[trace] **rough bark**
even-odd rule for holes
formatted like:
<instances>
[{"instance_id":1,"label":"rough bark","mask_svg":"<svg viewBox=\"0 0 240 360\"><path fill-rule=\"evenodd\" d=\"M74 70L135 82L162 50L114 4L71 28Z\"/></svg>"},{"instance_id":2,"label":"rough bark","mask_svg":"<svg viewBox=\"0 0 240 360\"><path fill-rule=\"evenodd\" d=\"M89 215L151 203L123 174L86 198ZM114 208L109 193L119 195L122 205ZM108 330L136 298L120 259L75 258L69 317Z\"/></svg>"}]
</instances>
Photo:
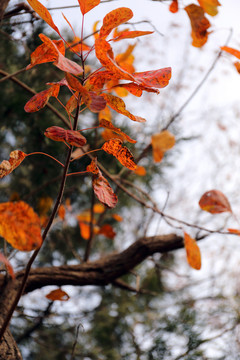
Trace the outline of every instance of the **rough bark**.
<instances>
[{"instance_id":1,"label":"rough bark","mask_svg":"<svg viewBox=\"0 0 240 360\"><path fill-rule=\"evenodd\" d=\"M164 253L169 251L178 249L183 247L183 238L174 234L144 238L139 239L125 250L119 253L114 253L95 261L90 262L77 265L67 265L55 267L45 267L32 269L29 276L25 290L25 294L48 285L70 285L81 286L90 285L103 286L112 283L120 277L126 274L136 266L145 260L149 256L155 253ZM0 274L0 289L1 293L0 300L0 324L1 326L11 306L21 283L24 274L24 270L16 273L16 280L9 280L6 282L4 276ZM4 339L0 345L0 360L20 360L21 356L17 348L14 340L8 330Z\"/></svg>"}]
</instances>

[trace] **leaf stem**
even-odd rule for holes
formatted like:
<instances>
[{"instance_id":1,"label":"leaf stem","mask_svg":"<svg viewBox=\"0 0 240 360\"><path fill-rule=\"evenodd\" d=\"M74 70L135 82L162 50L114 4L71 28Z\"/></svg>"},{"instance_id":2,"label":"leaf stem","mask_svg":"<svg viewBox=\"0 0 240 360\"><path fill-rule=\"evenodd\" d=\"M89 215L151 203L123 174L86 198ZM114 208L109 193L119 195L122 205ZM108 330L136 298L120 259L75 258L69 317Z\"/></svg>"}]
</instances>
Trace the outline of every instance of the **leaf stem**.
<instances>
[{"instance_id":1,"label":"leaf stem","mask_svg":"<svg viewBox=\"0 0 240 360\"><path fill-rule=\"evenodd\" d=\"M39 154L44 155L54 160L63 167L64 167L64 164L63 164L58 160L54 157L46 153L42 152L33 152L26 155L29 156Z\"/></svg>"},{"instance_id":2,"label":"leaf stem","mask_svg":"<svg viewBox=\"0 0 240 360\"><path fill-rule=\"evenodd\" d=\"M99 149L92 150L85 153L77 157L70 160L71 162L80 158L91 153L102 150L102 148L97 148Z\"/></svg>"}]
</instances>

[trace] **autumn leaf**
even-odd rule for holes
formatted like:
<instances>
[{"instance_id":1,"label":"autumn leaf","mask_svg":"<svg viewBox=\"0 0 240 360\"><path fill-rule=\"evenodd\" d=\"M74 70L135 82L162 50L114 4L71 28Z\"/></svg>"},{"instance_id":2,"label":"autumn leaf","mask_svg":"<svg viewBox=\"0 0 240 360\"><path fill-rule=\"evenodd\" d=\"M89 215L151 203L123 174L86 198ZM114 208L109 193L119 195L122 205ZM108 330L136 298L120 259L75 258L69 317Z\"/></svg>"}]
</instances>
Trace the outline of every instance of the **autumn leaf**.
<instances>
[{"instance_id":1,"label":"autumn leaf","mask_svg":"<svg viewBox=\"0 0 240 360\"><path fill-rule=\"evenodd\" d=\"M218 10L217 7L221 5L218 0L198 0L199 5L201 6L206 13L212 16L214 16L218 14Z\"/></svg>"},{"instance_id":2,"label":"autumn leaf","mask_svg":"<svg viewBox=\"0 0 240 360\"><path fill-rule=\"evenodd\" d=\"M135 164L134 159L131 153L128 149L127 147L123 147L122 145L122 141L119 139L110 139L110 140L104 143L102 147L103 150L112 155L116 157L121 164L131 170L136 170L137 165Z\"/></svg>"},{"instance_id":3,"label":"autumn leaf","mask_svg":"<svg viewBox=\"0 0 240 360\"><path fill-rule=\"evenodd\" d=\"M89 240L90 236L90 225L85 223L86 222L80 221L79 220L79 225L81 237L85 240Z\"/></svg>"},{"instance_id":4,"label":"autumn leaf","mask_svg":"<svg viewBox=\"0 0 240 360\"><path fill-rule=\"evenodd\" d=\"M152 31L121 31L119 35L115 36L114 37L114 41L118 41L124 39L130 38L134 38L142 36L149 35L153 33Z\"/></svg>"},{"instance_id":5,"label":"autumn leaf","mask_svg":"<svg viewBox=\"0 0 240 360\"><path fill-rule=\"evenodd\" d=\"M136 175L143 176L147 175L146 174L146 169L142 166L137 166L136 170L134 171Z\"/></svg>"},{"instance_id":6,"label":"autumn leaf","mask_svg":"<svg viewBox=\"0 0 240 360\"><path fill-rule=\"evenodd\" d=\"M58 210L58 215L63 221L65 219L66 209L65 211L65 206L62 204L61 204Z\"/></svg>"},{"instance_id":7,"label":"autumn leaf","mask_svg":"<svg viewBox=\"0 0 240 360\"><path fill-rule=\"evenodd\" d=\"M105 206L99 203L98 204L94 204L93 208L93 212L97 214L102 214L105 210Z\"/></svg>"},{"instance_id":8,"label":"autumn leaf","mask_svg":"<svg viewBox=\"0 0 240 360\"><path fill-rule=\"evenodd\" d=\"M95 194L100 202L104 203L106 205L111 208L115 207L117 203L117 197L115 193L114 193L107 180L101 175L94 175L92 185L93 183L93 189Z\"/></svg>"},{"instance_id":9,"label":"autumn leaf","mask_svg":"<svg viewBox=\"0 0 240 360\"><path fill-rule=\"evenodd\" d=\"M235 229L230 228L226 229L230 232L228 233L234 234L240 236L240 230L239 229Z\"/></svg>"},{"instance_id":10,"label":"autumn leaf","mask_svg":"<svg viewBox=\"0 0 240 360\"><path fill-rule=\"evenodd\" d=\"M78 0L78 4L79 3L82 14L83 15L84 15L92 9L98 5L99 5L100 1L101 0Z\"/></svg>"},{"instance_id":11,"label":"autumn leaf","mask_svg":"<svg viewBox=\"0 0 240 360\"><path fill-rule=\"evenodd\" d=\"M174 13L178 12L178 0L172 0L171 4L169 6L169 11L173 13Z\"/></svg>"},{"instance_id":12,"label":"autumn leaf","mask_svg":"<svg viewBox=\"0 0 240 360\"><path fill-rule=\"evenodd\" d=\"M138 122L145 122L147 121L143 118L132 114L127 110L126 111L126 106L123 100L120 98L110 94L103 94L104 97L108 105L114 110L121 114L126 116L132 120Z\"/></svg>"},{"instance_id":13,"label":"autumn leaf","mask_svg":"<svg viewBox=\"0 0 240 360\"><path fill-rule=\"evenodd\" d=\"M87 166L86 171L95 174L95 175L100 173L100 171L97 165L97 158L93 158L90 164Z\"/></svg>"},{"instance_id":14,"label":"autumn leaf","mask_svg":"<svg viewBox=\"0 0 240 360\"><path fill-rule=\"evenodd\" d=\"M58 94L59 88L56 94L56 87L50 87L50 88L43 91L35 95L28 101L24 107L24 110L29 113L36 112L40 110L45 107L48 102L50 97L52 96L57 97L56 95Z\"/></svg>"},{"instance_id":15,"label":"autumn leaf","mask_svg":"<svg viewBox=\"0 0 240 360\"><path fill-rule=\"evenodd\" d=\"M238 73L240 74L240 62L235 62L234 65Z\"/></svg>"},{"instance_id":16,"label":"autumn leaf","mask_svg":"<svg viewBox=\"0 0 240 360\"><path fill-rule=\"evenodd\" d=\"M115 220L119 222L123 221L123 218L118 214L112 214L112 216Z\"/></svg>"},{"instance_id":17,"label":"autumn leaf","mask_svg":"<svg viewBox=\"0 0 240 360\"><path fill-rule=\"evenodd\" d=\"M188 234L184 232L184 246L186 250L187 258L189 265L193 268L197 270L200 270L201 268L201 255L200 250L195 239L191 238Z\"/></svg>"},{"instance_id":18,"label":"autumn leaf","mask_svg":"<svg viewBox=\"0 0 240 360\"><path fill-rule=\"evenodd\" d=\"M81 51L89 51L91 48L89 46L82 42L80 38L75 36L73 39L73 41L69 42L68 41L69 50L73 52L77 52L81 53Z\"/></svg>"},{"instance_id":19,"label":"autumn leaf","mask_svg":"<svg viewBox=\"0 0 240 360\"><path fill-rule=\"evenodd\" d=\"M3 160L0 165L0 179L6 176L11 173L14 169L18 167L25 158L28 155L23 152L19 150L15 150L10 153L9 160Z\"/></svg>"},{"instance_id":20,"label":"autumn leaf","mask_svg":"<svg viewBox=\"0 0 240 360\"><path fill-rule=\"evenodd\" d=\"M116 232L115 232L110 224L105 224L99 229L98 234L103 235L104 235L109 238L112 239L116 236Z\"/></svg>"},{"instance_id":21,"label":"autumn leaf","mask_svg":"<svg viewBox=\"0 0 240 360\"><path fill-rule=\"evenodd\" d=\"M49 196L42 196L38 201L37 205L37 209L38 213L41 217L47 215L50 210L51 210L53 203L53 199Z\"/></svg>"},{"instance_id":22,"label":"autumn leaf","mask_svg":"<svg viewBox=\"0 0 240 360\"><path fill-rule=\"evenodd\" d=\"M71 130L66 130L66 143L67 141L70 145L78 147L81 147L85 145L87 141L86 138L77 131Z\"/></svg>"},{"instance_id":23,"label":"autumn leaf","mask_svg":"<svg viewBox=\"0 0 240 360\"><path fill-rule=\"evenodd\" d=\"M100 30L99 36L102 38L106 38L114 28L115 28L121 24L125 23L133 17L133 13L131 9L125 7L121 7L113 10L106 15L103 19L103 24Z\"/></svg>"},{"instance_id":24,"label":"autumn leaf","mask_svg":"<svg viewBox=\"0 0 240 360\"><path fill-rule=\"evenodd\" d=\"M163 68L161 69L143 72L137 72L133 74L134 78L144 86L149 87L162 88L166 87L169 83L169 81L171 78L171 69L172 68L168 67L167 68Z\"/></svg>"},{"instance_id":25,"label":"autumn leaf","mask_svg":"<svg viewBox=\"0 0 240 360\"><path fill-rule=\"evenodd\" d=\"M22 251L31 251L41 246L42 242L40 221L39 217L29 205L22 201L16 202L8 202L0 204L0 235L9 243L15 248Z\"/></svg>"},{"instance_id":26,"label":"autumn leaf","mask_svg":"<svg viewBox=\"0 0 240 360\"><path fill-rule=\"evenodd\" d=\"M175 138L173 134L172 134L167 130L165 130L160 133L156 134L153 135L151 141L153 152L153 158L155 162L160 162L163 158L165 152L172 148L175 144Z\"/></svg>"},{"instance_id":27,"label":"autumn leaf","mask_svg":"<svg viewBox=\"0 0 240 360\"><path fill-rule=\"evenodd\" d=\"M202 196L199 202L199 205L201 209L211 213L211 214L215 214L225 212L232 212L231 206L227 198L221 191L217 190L211 190L206 192L205 192Z\"/></svg>"},{"instance_id":28,"label":"autumn leaf","mask_svg":"<svg viewBox=\"0 0 240 360\"><path fill-rule=\"evenodd\" d=\"M123 132L122 132L120 128L116 128L111 122L105 119L101 119L99 122L99 126L104 128L109 129L118 134L122 135L123 139L131 143L135 143L138 141L131 139L128 135Z\"/></svg>"},{"instance_id":29,"label":"autumn leaf","mask_svg":"<svg viewBox=\"0 0 240 360\"><path fill-rule=\"evenodd\" d=\"M53 301L59 300L57 301L68 301L70 297L66 292L60 289L57 289L50 292L50 293L46 295L46 298Z\"/></svg>"},{"instance_id":30,"label":"autumn leaf","mask_svg":"<svg viewBox=\"0 0 240 360\"><path fill-rule=\"evenodd\" d=\"M207 30L210 26L211 25L207 18L205 17L203 8L194 4L191 4L184 8L188 15L191 23L192 31L191 35L192 37L192 45L196 47L201 47L207 42L208 38L208 32Z\"/></svg>"},{"instance_id":31,"label":"autumn leaf","mask_svg":"<svg viewBox=\"0 0 240 360\"><path fill-rule=\"evenodd\" d=\"M0 254L0 262L4 263L9 274L12 278L13 279L15 279L15 274L12 266L8 259L1 253Z\"/></svg>"},{"instance_id":32,"label":"autumn leaf","mask_svg":"<svg viewBox=\"0 0 240 360\"><path fill-rule=\"evenodd\" d=\"M221 50L225 51L238 58L239 60L240 58L240 51L233 48L227 46L223 46L222 48L221 46Z\"/></svg>"},{"instance_id":33,"label":"autumn leaf","mask_svg":"<svg viewBox=\"0 0 240 360\"><path fill-rule=\"evenodd\" d=\"M65 142L66 138L66 130L62 128L59 126L51 126L45 130L44 135L50 139L56 141L61 141Z\"/></svg>"},{"instance_id":34,"label":"autumn leaf","mask_svg":"<svg viewBox=\"0 0 240 360\"><path fill-rule=\"evenodd\" d=\"M29 4L40 17L51 27L61 36L59 30L55 24L54 23L52 17L46 7L41 4L38 0L27 0Z\"/></svg>"}]
</instances>

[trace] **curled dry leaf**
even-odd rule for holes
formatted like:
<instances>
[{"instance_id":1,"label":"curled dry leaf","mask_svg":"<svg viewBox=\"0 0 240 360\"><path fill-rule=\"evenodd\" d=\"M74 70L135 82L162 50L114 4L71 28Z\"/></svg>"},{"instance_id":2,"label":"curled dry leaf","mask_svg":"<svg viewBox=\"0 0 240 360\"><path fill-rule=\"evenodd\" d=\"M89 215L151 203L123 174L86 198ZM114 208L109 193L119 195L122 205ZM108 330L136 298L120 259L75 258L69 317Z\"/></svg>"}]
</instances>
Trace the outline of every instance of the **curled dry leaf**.
<instances>
[{"instance_id":1,"label":"curled dry leaf","mask_svg":"<svg viewBox=\"0 0 240 360\"><path fill-rule=\"evenodd\" d=\"M223 46L222 48L221 46L221 50L225 51L239 59L240 59L240 51L233 48L227 46Z\"/></svg>"},{"instance_id":2,"label":"curled dry leaf","mask_svg":"<svg viewBox=\"0 0 240 360\"><path fill-rule=\"evenodd\" d=\"M109 35L112 30L121 24L125 23L133 17L133 13L131 9L125 7L121 7L113 10L106 15L103 19L103 24L101 28L100 27L100 32L99 34L100 38L105 38Z\"/></svg>"},{"instance_id":3,"label":"curled dry leaf","mask_svg":"<svg viewBox=\"0 0 240 360\"><path fill-rule=\"evenodd\" d=\"M84 146L87 142L86 138L77 131L73 130L66 130L60 127L56 126L52 126L52 127L47 128L44 133L45 136L55 141L66 142L73 146L80 147Z\"/></svg>"},{"instance_id":4,"label":"curled dry leaf","mask_svg":"<svg viewBox=\"0 0 240 360\"><path fill-rule=\"evenodd\" d=\"M201 255L200 250L195 239L191 238L188 234L184 232L184 246L186 251L187 257L188 262L191 267L197 270L200 270L201 268Z\"/></svg>"},{"instance_id":5,"label":"curled dry leaf","mask_svg":"<svg viewBox=\"0 0 240 360\"><path fill-rule=\"evenodd\" d=\"M68 301L70 297L66 292L60 289L57 289L50 292L50 293L46 295L46 298L53 301L59 300L57 301Z\"/></svg>"},{"instance_id":6,"label":"curled dry leaf","mask_svg":"<svg viewBox=\"0 0 240 360\"><path fill-rule=\"evenodd\" d=\"M208 38L208 31L207 31L211 24L210 23L206 17L205 17L203 8L194 4L191 4L184 8L189 17L191 23L192 31L191 35L192 37L192 45L196 47L201 47L207 42Z\"/></svg>"},{"instance_id":7,"label":"curled dry leaf","mask_svg":"<svg viewBox=\"0 0 240 360\"><path fill-rule=\"evenodd\" d=\"M77 147L81 147L85 145L87 141L86 138L77 131L71 130L66 130L66 142L67 142L71 145Z\"/></svg>"},{"instance_id":8,"label":"curled dry leaf","mask_svg":"<svg viewBox=\"0 0 240 360\"><path fill-rule=\"evenodd\" d=\"M9 160L3 160L1 164L0 165L0 178L2 178L6 176L11 173L14 169L18 167L25 158L28 155L23 152L19 150L15 150L10 153L10 155Z\"/></svg>"},{"instance_id":9,"label":"curled dry leaf","mask_svg":"<svg viewBox=\"0 0 240 360\"><path fill-rule=\"evenodd\" d=\"M137 165L135 164L133 156L127 147L123 147L122 145L122 141L119 139L110 139L110 140L104 143L102 147L103 150L112 155L116 157L121 164L131 170L136 170Z\"/></svg>"},{"instance_id":10,"label":"curled dry leaf","mask_svg":"<svg viewBox=\"0 0 240 360\"><path fill-rule=\"evenodd\" d=\"M202 196L199 202L199 205L201 209L211 213L211 214L215 214L225 212L232 212L231 206L227 198L221 191L217 190L211 190L206 192L205 192Z\"/></svg>"},{"instance_id":11,"label":"curled dry leaf","mask_svg":"<svg viewBox=\"0 0 240 360\"><path fill-rule=\"evenodd\" d=\"M42 243L41 230L40 220L38 216L34 211L29 205L22 201L16 202L8 202L0 204L0 235L9 243L15 248L22 251L31 251L35 249L40 247Z\"/></svg>"},{"instance_id":12,"label":"curled dry leaf","mask_svg":"<svg viewBox=\"0 0 240 360\"><path fill-rule=\"evenodd\" d=\"M164 153L172 148L175 144L175 138L173 134L172 134L167 130L165 130L160 133L156 134L153 135L151 141L153 152L153 158L155 162L159 162L163 159Z\"/></svg>"},{"instance_id":13,"label":"curled dry leaf","mask_svg":"<svg viewBox=\"0 0 240 360\"><path fill-rule=\"evenodd\" d=\"M9 274L12 278L13 279L15 279L15 274L12 266L8 259L1 253L0 254L0 262L4 263Z\"/></svg>"},{"instance_id":14,"label":"curled dry leaf","mask_svg":"<svg viewBox=\"0 0 240 360\"><path fill-rule=\"evenodd\" d=\"M217 7L221 5L218 0L198 0L199 5L203 8L206 13L212 16L214 16L218 14L218 10Z\"/></svg>"},{"instance_id":15,"label":"curled dry leaf","mask_svg":"<svg viewBox=\"0 0 240 360\"><path fill-rule=\"evenodd\" d=\"M66 130L58 126L53 126L48 128L47 128L44 133L45 136L55 141L65 142L66 138Z\"/></svg>"}]
</instances>

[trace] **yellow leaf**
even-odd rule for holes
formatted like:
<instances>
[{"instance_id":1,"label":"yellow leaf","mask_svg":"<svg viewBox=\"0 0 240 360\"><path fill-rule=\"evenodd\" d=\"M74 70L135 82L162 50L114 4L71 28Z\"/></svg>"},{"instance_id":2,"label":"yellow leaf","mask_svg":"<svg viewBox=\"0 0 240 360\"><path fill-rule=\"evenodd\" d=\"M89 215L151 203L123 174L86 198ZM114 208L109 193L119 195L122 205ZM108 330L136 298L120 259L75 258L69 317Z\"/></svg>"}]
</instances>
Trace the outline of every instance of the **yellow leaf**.
<instances>
[{"instance_id":1,"label":"yellow leaf","mask_svg":"<svg viewBox=\"0 0 240 360\"><path fill-rule=\"evenodd\" d=\"M165 152L170 149L175 145L175 139L174 135L169 132L170 131L165 130L160 133L156 134L153 135L151 140L153 152L153 157L155 162L159 162L161 161L163 157Z\"/></svg>"}]
</instances>

